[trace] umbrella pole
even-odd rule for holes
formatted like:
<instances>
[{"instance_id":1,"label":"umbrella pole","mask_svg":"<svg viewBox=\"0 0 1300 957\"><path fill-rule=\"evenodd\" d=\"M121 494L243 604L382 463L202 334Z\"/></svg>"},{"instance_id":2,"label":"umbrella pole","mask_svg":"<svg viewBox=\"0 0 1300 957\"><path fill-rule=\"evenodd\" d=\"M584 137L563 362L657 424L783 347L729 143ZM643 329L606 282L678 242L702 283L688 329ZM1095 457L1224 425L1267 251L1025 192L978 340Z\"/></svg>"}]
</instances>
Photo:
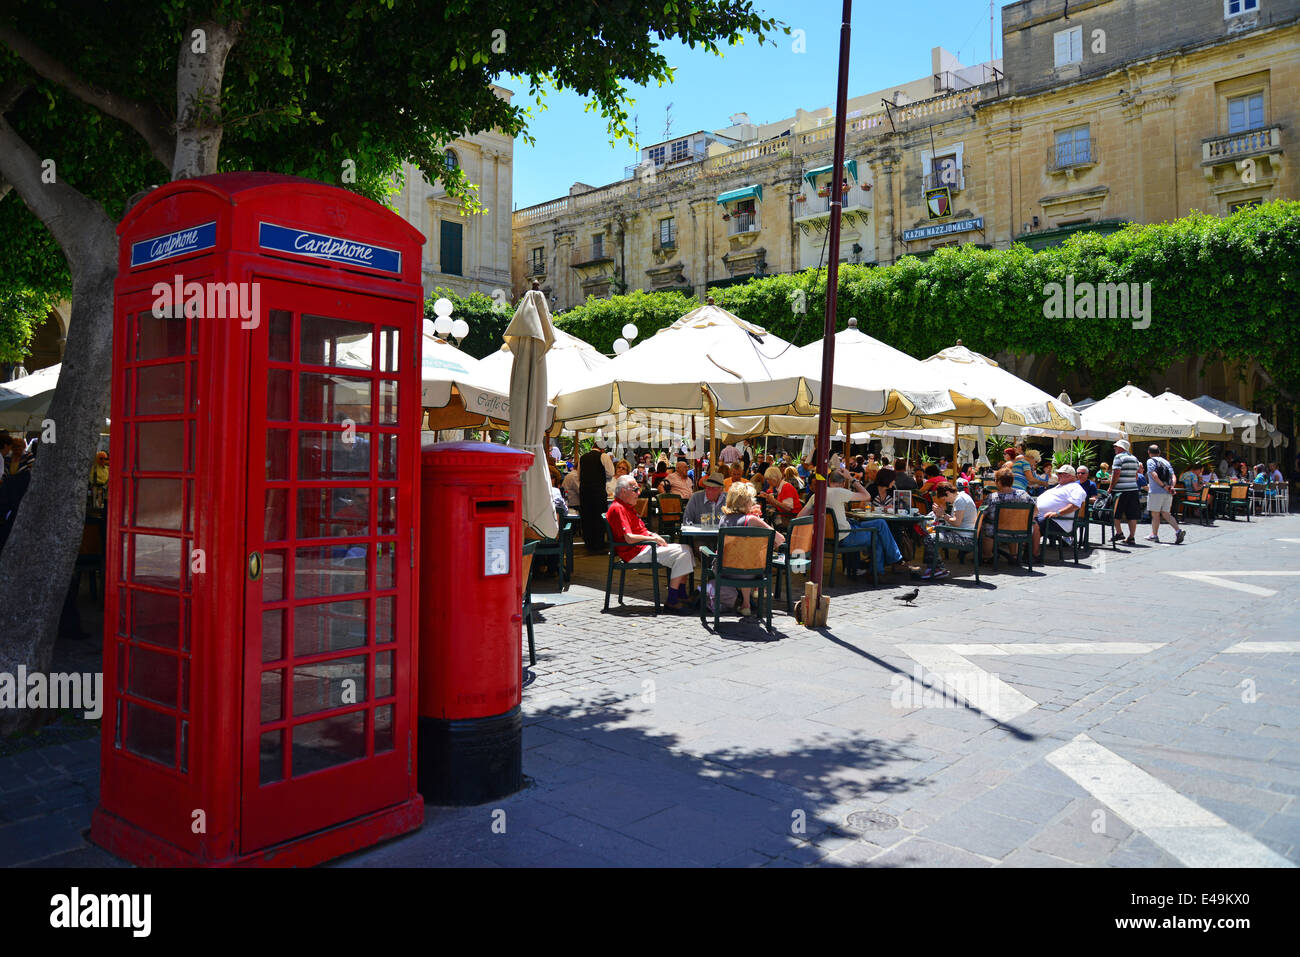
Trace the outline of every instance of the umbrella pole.
<instances>
[{"instance_id":1,"label":"umbrella pole","mask_svg":"<svg viewBox=\"0 0 1300 957\"><path fill-rule=\"evenodd\" d=\"M959 472L959 428L958 424L954 423L953 453L951 463L953 470L954 478Z\"/></svg>"},{"instance_id":2,"label":"umbrella pole","mask_svg":"<svg viewBox=\"0 0 1300 957\"><path fill-rule=\"evenodd\" d=\"M844 448L845 455L844 456L847 461L851 452L852 438L852 431L853 421L851 415L846 415L845 436L846 436Z\"/></svg>"},{"instance_id":3,"label":"umbrella pole","mask_svg":"<svg viewBox=\"0 0 1300 957\"><path fill-rule=\"evenodd\" d=\"M838 300L839 261L845 154L852 0L843 0L840 38L831 183L827 285L818 421L817 460L814 470L813 546L809 581L806 585L802 607L802 621L806 628L823 627L827 624L829 603L822 593L827 479L831 427L836 315Z\"/></svg>"},{"instance_id":4,"label":"umbrella pole","mask_svg":"<svg viewBox=\"0 0 1300 957\"><path fill-rule=\"evenodd\" d=\"M703 395L708 404L709 410L709 456L711 465L717 461L716 407L714 400L707 388L702 386L701 389Z\"/></svg>"}]
</instances>

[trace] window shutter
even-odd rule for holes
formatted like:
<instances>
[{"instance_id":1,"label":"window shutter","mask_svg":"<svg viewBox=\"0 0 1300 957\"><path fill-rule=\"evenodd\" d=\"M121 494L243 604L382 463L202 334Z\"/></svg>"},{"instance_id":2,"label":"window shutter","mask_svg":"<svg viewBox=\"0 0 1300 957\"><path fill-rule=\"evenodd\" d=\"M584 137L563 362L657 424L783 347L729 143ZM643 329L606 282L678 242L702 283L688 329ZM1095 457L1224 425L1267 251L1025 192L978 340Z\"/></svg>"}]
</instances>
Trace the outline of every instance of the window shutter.
<instances>
[{"instance_id":1,"label":"window shutter","mask_svg":"<svg viewBox=\"0 0 1300 957\"><path fill-rule=\"evenodd\" d=\"M1054 59L1056 67L1060 67L1069 62L1070 42L1069 31L1062 31L1055 34L1054 39Z\"/></svg>"}]
</instances>

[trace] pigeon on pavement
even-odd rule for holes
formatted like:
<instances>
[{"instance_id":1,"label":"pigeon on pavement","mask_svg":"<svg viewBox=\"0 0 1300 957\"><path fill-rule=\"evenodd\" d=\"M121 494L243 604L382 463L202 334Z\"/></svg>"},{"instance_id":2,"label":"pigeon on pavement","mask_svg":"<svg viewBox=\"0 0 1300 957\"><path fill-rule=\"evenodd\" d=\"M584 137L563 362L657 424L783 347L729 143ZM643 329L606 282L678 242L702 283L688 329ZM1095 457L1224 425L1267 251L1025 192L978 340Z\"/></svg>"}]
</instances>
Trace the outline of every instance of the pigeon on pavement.
<instances>
[{"instance_id":1,"label":"pigeon on pavement","mask_svg":"<svg viewBox=\"0 0 1300 957\"><path fill-rule=\"evenodd\" d=\"M919 589L914 589L909 592L904 593L900 595L894 596L894 600L902 601L908 603L909 605L919 596Z\"/></svg>"}]
</instances>

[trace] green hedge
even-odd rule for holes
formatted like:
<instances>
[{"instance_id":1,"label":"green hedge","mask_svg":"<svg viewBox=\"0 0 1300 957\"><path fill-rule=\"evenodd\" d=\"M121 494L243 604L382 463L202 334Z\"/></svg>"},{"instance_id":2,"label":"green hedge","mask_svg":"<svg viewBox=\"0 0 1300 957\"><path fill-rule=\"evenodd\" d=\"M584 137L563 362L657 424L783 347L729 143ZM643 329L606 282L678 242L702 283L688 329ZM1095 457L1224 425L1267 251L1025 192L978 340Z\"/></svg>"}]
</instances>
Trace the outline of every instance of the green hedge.
<instances>
[{"instance_id":1,"label":"green hedge","mask_svg":"<svg viewBox=\"0 0 1300 957\"><path fill-rule=\"evenodd\" d=\"M460 345L463 350L476 358L483 358L499 349L504 344L504 333L513 315L513 307L508 303L498 303L488 296L478 292L462 297L449 290L438 287L429 294L425 303L425 318L435 320L434 303L440 296L449 299L454 307L452 317L466 320L469 326L469 333Z\"/></svg>"},{"instance_id":2,"label":"green hedge","mask_svg":"<svg viewBox=\"0 0 1300 957\"><path fill-rule=\"evenodd\" d=\"M1020 244L1005 250L981 250L969 245L942 249L926 259L908 256L887 267L845 265L840 269L839 329L854 315L862 331L922 359L958 341L981 353L1048 354L1091 381L1093 395L1104 395L1128 381L1143 382L1189 356L1258 361L1283 398L1300 397L1300 202L1277 202L1243 210L1227 218L1198 214L1167 224L1133 225L1112 234L1076 233L1059 246L1035 253ZM821 336L827 274L825 269L762 278L714 292L719 305L801 346ZM556 317L560 327L609 353L625 322L637 324L640 342L699 304L697 299L677 293L638 293L591 300ZM1075 283L1151 283L1150 327L1134 330L1131 318L1047 318L1044 287L1072 275Z\"/></svg>"}]
</instances>

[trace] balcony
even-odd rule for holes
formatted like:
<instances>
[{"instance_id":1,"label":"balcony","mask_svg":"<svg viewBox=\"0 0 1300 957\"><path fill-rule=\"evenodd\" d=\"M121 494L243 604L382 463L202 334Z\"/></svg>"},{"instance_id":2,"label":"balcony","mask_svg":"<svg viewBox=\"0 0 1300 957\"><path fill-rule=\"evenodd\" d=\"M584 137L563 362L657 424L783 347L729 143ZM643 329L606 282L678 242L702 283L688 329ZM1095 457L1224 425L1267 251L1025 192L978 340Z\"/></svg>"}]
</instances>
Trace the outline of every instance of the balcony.
<instances>
[{"instance_id":1,"label":"balcony","mask_svg":"<svg viewBox=\"0 0 1300 957\"><path fill-rule=\"evenodd\" d=\"M1280 170L1282 162L1282 126L1267 127L1204 139L1202 143L1202 167L1207 179L1213 180L1215 167L1234 165L1240 170L1244 168L1244 161L1258 158L1267 157L1275 174Z\"/></svg>"},{"instance_id":2,"label":"balcony","mask_svg":"<svg viewBox=\"0 0 1300 957\"><path fill-rule=\"evenodd\" d=\"M684 164L697 162L707 157L703 151L687 150L668 157L663 161L654 163L652 168L653 172L647 171L642 174L647 179L654 179L658 173ZM643 164L648 164L649 160L644 160L640 163L624 167L624 179L634 178Z\"/></svg>"},{"instance_id":3,"label":"balcony","mask_svg":"<svg viewBox=\"0 0 1300 957\"><path fill-rule=\"evenodd\" d=\"M1050 174L1064 173L1070 180L1078 172L1091 168L1099 163L1099 155L1096 145L1089 141L1080 143L1064 144L1047 148L1046 156L1046 167Z\"/></svg>"},{"instance_id":4,"label":"balcony","mask_svg":"<svg viewBox=\"0 0 1300 957\"><path fill-rule=\"evenodd\" d=\"M759 231L756 213L752 212L732 213L728 225L728 236L734 236Z\"/></svg>"},{"instance_id":5,"label":"balcony","mask_svg":"<svg viewBox=\"0 0 1300 957\"><path fill-rule=\"evenodd\" d=\"M794 217L796 221L829 215L831 202L828 190L828 195L822 196L817 193L803 193L805 200L796 203ZM852 209L869 208L869 192L864 186L851 186L843 191L842 212Z\"/></svg>"}]
</instances>

